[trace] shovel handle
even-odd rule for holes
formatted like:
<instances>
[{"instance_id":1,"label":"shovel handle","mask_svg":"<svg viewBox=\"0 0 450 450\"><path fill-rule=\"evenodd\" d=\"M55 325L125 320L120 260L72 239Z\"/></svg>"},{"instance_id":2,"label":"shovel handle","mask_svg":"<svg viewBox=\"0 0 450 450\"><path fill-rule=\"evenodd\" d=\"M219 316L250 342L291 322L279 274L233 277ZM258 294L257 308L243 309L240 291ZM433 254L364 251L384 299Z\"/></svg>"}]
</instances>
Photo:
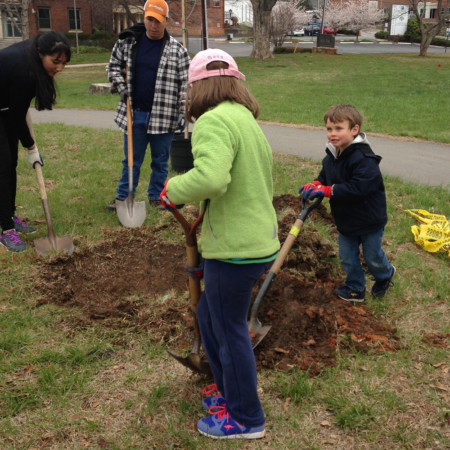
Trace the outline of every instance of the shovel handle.
<instances>
[{"instance_id":1,"label":"shovel handle","mask_svg":"<svg viewBox=\"0 0 450 450\"><path fill-rule=\"evenodd\" d=\"M133 158L133 136L132 131L133 121L130 100L128 96L127 98L127 133L128 155L128 169L132 168L134 163Z\"/></svg>"},{"instance_id":2,"label":"shovel handle","mask_svg":"<svg viewBox=\"0 0 450 450\"><path fill-rule=\"evenodd\" d=\"M260 289L252 307L250 318L250 322L253 323L257 320L257 314L260 306L273 281L280 270L284 261L286 258L304 223L310 212L320 204L323 198L319 197L313 203L306 207L306 201L304 197L302 197L302 209L288 235L280 251L279 255L274 262Z\"/></svg>"},{"instance_id":3,"label":"shovel handle","mask_svg":"<svg viewBox=\"0 0 450 450\"><path fill-rule=\"evenodd\" d=\"M188 267L197 267L199 262L196 232L197 228L203 220L204 212L200 215L192 225L190 225L182 214L177 209L173 209L172 213L182 226L186 233L186 250ZM197 317L197 306L201 296L201 289L200 280L195 280L191 277L189 277L190 307L194 317L195 332L197 336L199 332Z\"/></svg>"},{"instance_id":4,"label":"shovel handle","mask_svg":"<svg viewBox=\"0 0 450 450\"><path fill-rule=\"evenodd\" d=\"M34 168L36 173L40 195L42 201L44 212L45 217L48 229L48 234L52 241L53 248L56 248L54 244L55 238L52 222L48 200L42 171L42 167L39 163L35 163ZM33 140L36 142L34 130L31 117L30 110L28 110L26 117L26 122Z\"/></svg>"}]
</instances>

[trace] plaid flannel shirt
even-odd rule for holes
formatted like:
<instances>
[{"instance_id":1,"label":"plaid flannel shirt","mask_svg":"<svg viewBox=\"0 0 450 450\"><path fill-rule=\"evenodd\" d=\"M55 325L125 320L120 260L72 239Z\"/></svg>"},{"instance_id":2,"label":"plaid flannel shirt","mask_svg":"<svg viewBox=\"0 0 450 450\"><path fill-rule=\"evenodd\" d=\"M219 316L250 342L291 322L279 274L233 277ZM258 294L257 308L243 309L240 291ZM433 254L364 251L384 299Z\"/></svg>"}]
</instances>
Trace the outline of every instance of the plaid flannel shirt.
<instances>
[{"instance_id":1,"label":"plaid flannel shirt","mask_svg":"<svg viewBox=\"0 0 450 450\"><path fill-rule=\"evenodd\" d=\"M184 114L186 92L190 60L187 50L175 39L167 34L164 48L160 60L157 73L154 98L148 130L148 134L159 134L173 132L177 125L179 114ZM128 66L128 90L132 111L133 109L133 81L134 77L132 55L133 48L137 43L136 39L130 35L117 41L112 51L110 61L107 67L108 78L112 85L112 90L120 93L127 87L125 81L125 66ZM120 100L115 117L115 122L123 132L127 134L127 122L126 103Z\"/></svg>"}]
</instances>

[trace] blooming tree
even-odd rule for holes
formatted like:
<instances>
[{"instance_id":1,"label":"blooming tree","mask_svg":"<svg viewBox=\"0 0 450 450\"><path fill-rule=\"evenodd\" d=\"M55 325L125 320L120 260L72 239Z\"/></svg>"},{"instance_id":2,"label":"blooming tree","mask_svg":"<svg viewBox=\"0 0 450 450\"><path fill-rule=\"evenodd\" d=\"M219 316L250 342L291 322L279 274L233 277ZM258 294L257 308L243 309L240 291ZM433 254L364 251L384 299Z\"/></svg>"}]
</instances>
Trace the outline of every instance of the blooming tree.
<instances>
[{"instance_id":1,"label":"blooming tree","mask_svg":"<svg viewBox=\"0 0 450 450\"><path fill-rule=\"evenodd\" d=\"M270 18L270 37L274 43L275 46L281 46L283 43L287 33L295 29L300 25L303 25L307 23L309 16L303 10L299 10L296 5L296 2L292 0L286 1L278 1L272 10Z\"/></svg>"},{"instance_id":2,"label":"blooming tree","mask_svg":"<svg viewBox=\"0 0 450 450\"><path fill-rule=\"evenodd\" d=\"M370 8L368 0L349 0L343 4L340 16L340 26L344 26L349 29L356 31L358 36L361 29L373 28L377 22L383 21L384 15L384 11L376 8ZM337 6L333 6L334 9L337 9Z\"/></svg>"}]
</instances>

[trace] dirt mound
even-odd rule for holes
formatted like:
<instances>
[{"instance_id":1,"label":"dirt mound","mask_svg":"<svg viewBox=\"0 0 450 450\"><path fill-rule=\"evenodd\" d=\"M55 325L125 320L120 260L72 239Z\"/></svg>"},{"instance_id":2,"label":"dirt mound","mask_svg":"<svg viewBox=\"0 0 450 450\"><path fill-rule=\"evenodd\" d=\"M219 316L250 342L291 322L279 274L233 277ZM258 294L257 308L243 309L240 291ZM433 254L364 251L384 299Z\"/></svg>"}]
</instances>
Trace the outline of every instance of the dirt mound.
<instances>
[{"instance_id":1,"label":"dirt mound","mask_svg":"<svg viewBox=\"0 0 450 450\"><path fill-rule=\"evenodd\" d=\"M158 232L169 227L179 235L183 232L176 221L167 222L154 229L121 230L113 233L105 230L105 241L69 256L61 256L41 265L40 274L35 286L40 294L40 303L52 303L76 308L76 326L91 326L94 321L115 329L123 328L145 330L154 343L170 342L170 348L179 354L189 348L193 339L193 322L188 310L188 280L184 270L185 250L183 245L163 241L158 238ZM400 345L394 337L395 331L380 323L363 305L355 306L337 299L333 292L335 286L342 283L343 277L333 244L323 237L309 224L299 235L283 267L266 296L259 312L260 321L272 323L272 329L256 349L255 353L259 369L272 368L282 371L296 366L314 373L335 363L336 353L352 347L362 351L373 350L392 350ZM279 213L279 240L284 241L302 207L297 197L285 195L274 199L274 204ZM310 216L315 220L321 220L330 226L335 223L321 204ZM195 216L195 208L187 211L188 216ZM254 289L255 297L262 279Z\"/></svg>"}]
</instances>

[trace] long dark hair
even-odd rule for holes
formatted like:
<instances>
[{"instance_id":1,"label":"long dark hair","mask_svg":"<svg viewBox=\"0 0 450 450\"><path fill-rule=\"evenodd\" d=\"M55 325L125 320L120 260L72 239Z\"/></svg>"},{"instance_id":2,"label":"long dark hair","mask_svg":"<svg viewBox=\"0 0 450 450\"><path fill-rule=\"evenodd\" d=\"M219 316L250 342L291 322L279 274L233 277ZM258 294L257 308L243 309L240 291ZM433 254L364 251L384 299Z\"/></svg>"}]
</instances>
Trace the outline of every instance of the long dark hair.
<instances>
[{"instance_id":1,"label":"long dark hair","mask_svg":"<svg viewBox=\"0 0 450 450\"><path fill-rule=\"evenodd\" d=\"M45 109L50 110L56 102L57 90L55 81L44 69L40 55L44 56L57 54L59 58L63 53L66 57L68 63L70 59L71 55L70 43L66 37L60 33L52 31L35 37L31 40L29 51L30 53L31 73L36 82L35 108L40 111Z\"/></svg>"}]
</instances>

